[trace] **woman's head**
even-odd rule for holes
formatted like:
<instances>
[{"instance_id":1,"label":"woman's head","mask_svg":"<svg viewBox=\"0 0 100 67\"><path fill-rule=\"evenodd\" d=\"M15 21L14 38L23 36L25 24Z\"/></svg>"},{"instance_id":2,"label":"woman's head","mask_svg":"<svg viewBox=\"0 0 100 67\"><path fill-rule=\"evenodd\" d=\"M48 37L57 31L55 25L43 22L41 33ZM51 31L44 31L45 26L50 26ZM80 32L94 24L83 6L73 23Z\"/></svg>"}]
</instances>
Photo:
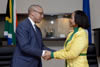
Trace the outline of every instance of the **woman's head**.
<instances>
[{"instance_id":1,"label":"woman's head","mask_svg":"<svg viewBox=\"0 0 100 67\"><path fill-rule=\"evenodd\" d=\"M86 15L83 11L79 10L78 10L74 12L73 12L71 16L70 23L71 21L71 26L76 27L81 27L85 29L88 29L89 25L88 17Z\"/></svg>"}]
</instances>

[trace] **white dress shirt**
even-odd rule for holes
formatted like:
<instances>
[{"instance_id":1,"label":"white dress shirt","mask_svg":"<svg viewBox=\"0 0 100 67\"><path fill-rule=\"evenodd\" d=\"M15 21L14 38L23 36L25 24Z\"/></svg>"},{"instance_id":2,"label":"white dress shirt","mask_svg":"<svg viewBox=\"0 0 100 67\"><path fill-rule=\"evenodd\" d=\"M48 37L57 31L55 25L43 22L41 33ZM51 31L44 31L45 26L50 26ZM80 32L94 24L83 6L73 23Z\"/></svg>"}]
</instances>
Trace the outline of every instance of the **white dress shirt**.
<instances>
[{"instance_id":1,"label":"white dress shirt","mask_svg":"<svg viewBox=\"0 0 100 67\"><path fill-rule=\"evenodd\" d=\"M30 21L34 29L35 30L36 30L35 27L35 22L33 21L32 20L29 16L28 18Z\"/></svg>"},{"instance_id":2,"label":"white dress shirt","mask_svg":"<svg viewBox=\"0 0 100 67\"><path fill-rule=\"evenodd\" d=\"M30 21L35 31L36 31L35 26L35 22L33 21L32 20L29 16L28 18ZM45 50L43 50L42 55L43 57L45 53Z\"/></svg>"}]
</instances>

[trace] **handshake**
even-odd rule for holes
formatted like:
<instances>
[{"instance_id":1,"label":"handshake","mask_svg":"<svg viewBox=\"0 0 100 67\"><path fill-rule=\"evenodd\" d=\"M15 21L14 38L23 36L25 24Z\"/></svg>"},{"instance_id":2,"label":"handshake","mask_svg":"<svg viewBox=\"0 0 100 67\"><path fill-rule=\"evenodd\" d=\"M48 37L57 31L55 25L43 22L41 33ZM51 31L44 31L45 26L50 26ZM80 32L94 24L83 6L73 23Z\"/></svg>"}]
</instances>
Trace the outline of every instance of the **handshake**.
<instances>
[{"instance_id":1,"label":"handshake","mask_svg":"<svg viewBox=\"0 0 100 67\"><path fill-rule=\"evenodd\" d=\"M51 58L51 51L45 50L45 54L41 57L45 60L50 60Z\"/></svg>"}]
</instances>

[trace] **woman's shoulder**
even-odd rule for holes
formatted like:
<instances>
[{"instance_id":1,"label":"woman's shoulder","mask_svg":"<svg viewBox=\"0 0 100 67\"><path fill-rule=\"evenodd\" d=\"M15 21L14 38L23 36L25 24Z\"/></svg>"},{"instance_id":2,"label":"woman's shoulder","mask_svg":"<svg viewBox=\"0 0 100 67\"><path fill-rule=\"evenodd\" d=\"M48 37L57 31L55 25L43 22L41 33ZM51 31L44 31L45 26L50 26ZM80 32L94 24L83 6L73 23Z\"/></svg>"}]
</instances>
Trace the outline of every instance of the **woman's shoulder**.
<instances>
[{"instance_id":1,"label":"woman's shoulder","mask_svg":"<svg viewBox=\"0 0 100 67\"><path fill-rule=\"evenodd\" d=\"M80 27L77 33L79 36L80 34L84 35L88 34L88 30L86 29L84 29Z\"/></svg>"}]
</instances>

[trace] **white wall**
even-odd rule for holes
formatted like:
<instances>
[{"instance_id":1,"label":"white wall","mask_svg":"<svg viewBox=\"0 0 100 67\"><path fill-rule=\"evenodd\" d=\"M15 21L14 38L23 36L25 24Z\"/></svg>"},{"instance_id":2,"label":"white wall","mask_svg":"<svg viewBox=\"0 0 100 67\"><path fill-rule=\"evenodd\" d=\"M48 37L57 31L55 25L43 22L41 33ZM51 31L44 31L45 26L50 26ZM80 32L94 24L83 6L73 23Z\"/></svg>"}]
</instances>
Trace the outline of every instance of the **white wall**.
<instances>
[{"instance_id":1,"label":"white wall","mask_svg":"<svg viewBox=\"0 0 100 67\"><path fill-rule=\"evenodd\" d=\"M0 15L2 13L6 13L6 12L7 0L0 0Z\"/></svg>"},{"instance_id":2,"label":"white wall","mask_svg":"<svg viewBox=\"0 0 100 67\"><path fill-rule=\"evenodd\" d=\"M90 4L91 14L91 28L93 29L98 28L100 28L100 0L90 0ZM92 29L92 42L94 43L94 31Z\"/></svg>"},{"instance_id":3,"label":"white wall","mask_svg":"<svg viewBox=\"0 0 100 67\"><path fill-rule=\"evenodd\" d=\"M92 29L96 28L100 28L100 0L90 0L91 13L91 23Z\"/></svg>"},{"instance_id":4,"label":"white wall","mask_svg":"<svg viewBox=\"0 0 100 67\"><path fill-rule=\"evenodd\" d=\"M82 9L82 0L16 0L17 12L20 13L27 13L27 11L28 7L32 4L38 4L42 6L44 10L45 13L48 14L62 13L67 13L65 12L69 13L67 12L73 12L73 11L78 9ZM0 13L5 13L6 8L7 0L0 0Z\"/></svg>"}]
</instances>

